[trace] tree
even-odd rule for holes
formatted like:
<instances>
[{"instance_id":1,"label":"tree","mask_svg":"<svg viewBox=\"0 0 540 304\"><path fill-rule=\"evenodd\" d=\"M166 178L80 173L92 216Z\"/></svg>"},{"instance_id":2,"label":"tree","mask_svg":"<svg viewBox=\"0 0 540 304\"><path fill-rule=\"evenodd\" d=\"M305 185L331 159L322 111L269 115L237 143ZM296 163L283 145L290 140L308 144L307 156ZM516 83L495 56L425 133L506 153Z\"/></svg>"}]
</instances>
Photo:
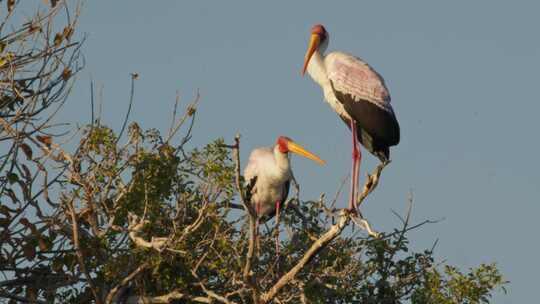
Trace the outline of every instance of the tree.
<instances>
[{"instance_id":1,"label":"tree","mask_svg":"<svg viewBox=\"0 0 540 304\"><path fill-rule=\"evenodd\" d=\"M506 284L494 264L482 265L463 274L455 267L437 264L433 257L433 248L420 252L409 252L407 232L430 222L411 224L407 213L400 228L386 233L376 233L370 230L369 223L358 215L335 208L335 201L327 201L323 195L315 200L301 201L299 192L287 202L280 228L287 233L279 239L281 250L277 253L274 244L277 229L272 221L263 224L257 237L254 216L240 171L240 136L229 145L220 138L201 148L190 148L191 131L195 124L199 96L185 108L182 116L172 118L171 127L165 135L154 129L142 130L135 122L117 132L96 120L77 131L79 143L71 152L58 143L62 136L52 132L58 128L52 117L68 97L74 74L80 70L79 57L80 42L71 42L77 23L78 8L70 9L64 1L50 6L0 39L1 105L0 119L3 150L0 184L1 205L0 210L1 248L0 263L4 277L0 285L0 297L14 302L41 303L49 302L66 303L271 303L488 303L492 292ZM384 164L375 169L366 182L360 199L364 200L377 186ZM8 10L3 25L10 24L18 2L7 1ZM132 75L133 86L137 75Z\"/></svg>"}]
</instances>

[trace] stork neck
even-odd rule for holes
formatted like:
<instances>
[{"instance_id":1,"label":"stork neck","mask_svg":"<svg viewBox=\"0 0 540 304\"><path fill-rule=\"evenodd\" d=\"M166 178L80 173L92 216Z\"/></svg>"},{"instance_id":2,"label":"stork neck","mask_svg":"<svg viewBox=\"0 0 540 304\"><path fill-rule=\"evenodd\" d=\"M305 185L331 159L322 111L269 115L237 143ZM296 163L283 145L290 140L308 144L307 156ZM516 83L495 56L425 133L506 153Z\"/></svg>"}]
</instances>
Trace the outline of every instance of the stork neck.
<instances>
[{"instance_id":1,"label":"stork neck","mask_svg":"<svg viewBox=\"0 0 540 304\"><path fill-rule=\"evenodd\" d=\"M312 56L307 67L307 72L312 78L317 83L322 86L328 82L327 74L324 63L324 58L320 51L316 50Z\"/></svg>"},{"instance_id":2,"label":"stork neck","mask_svg":"<svg viewBox=\"0 0 540 304\"><path fill-rule=\"evenodd\" d=\"M285 170L283 171L289 170L290 166L289 158L288 153L283 153L280 151L278 146L276 145L274 148L274 156L276 161L277 167L281 170Z\"/></svg>"}]
</instances>

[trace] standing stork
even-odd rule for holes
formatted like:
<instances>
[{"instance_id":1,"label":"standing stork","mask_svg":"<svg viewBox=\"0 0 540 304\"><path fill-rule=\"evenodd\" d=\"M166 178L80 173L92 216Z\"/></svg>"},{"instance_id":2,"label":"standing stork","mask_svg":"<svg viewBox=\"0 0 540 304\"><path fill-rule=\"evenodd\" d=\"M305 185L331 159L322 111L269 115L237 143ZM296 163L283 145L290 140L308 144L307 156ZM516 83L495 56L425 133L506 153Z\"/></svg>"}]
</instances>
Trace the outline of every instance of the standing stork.
<instances>
[{"instance_id":1,"label":"standing stork","mask_svg":"<svg viewBox=\"0 0 540 304\"><path fill-rule=\"evenodd\" d=\"M246 181L251 187L251 203L254 207L257 215L257 222L263 217L276 215L276 221L279 225L279 216L280 206L287 198L291 180L294 178L290 163L289 152L292 152L318 162L319 164L324 165L324 161L289 138L284 136L280 136L273 147L258 148L253 150L250 155L247 166L244 170L244 177ZM276 251L278 251L278 239L276 239Z\"/></svg>"},{"instance_id":2,"label":"standing stork","mask_svg":"<svg viewBox=\"0 0 540 304\"><path fill-rule=\"evenodd\" d=\"M357 142L358 140L367 150L380 159L382 163L389 161L389 147L398 144L400 139L400 128L390 102L390 95L381 76L371 67L359 58L340 52L333 52L324 54L329 42L329 36L323 25L318 24L312 27L309 45L306 53L302 70L302 76L307 71L314 81L321 86L326 101L352 131L352 160L351 191L349 209L355 208L360 160L361 154Z\"/></svg>"}]
</instances>

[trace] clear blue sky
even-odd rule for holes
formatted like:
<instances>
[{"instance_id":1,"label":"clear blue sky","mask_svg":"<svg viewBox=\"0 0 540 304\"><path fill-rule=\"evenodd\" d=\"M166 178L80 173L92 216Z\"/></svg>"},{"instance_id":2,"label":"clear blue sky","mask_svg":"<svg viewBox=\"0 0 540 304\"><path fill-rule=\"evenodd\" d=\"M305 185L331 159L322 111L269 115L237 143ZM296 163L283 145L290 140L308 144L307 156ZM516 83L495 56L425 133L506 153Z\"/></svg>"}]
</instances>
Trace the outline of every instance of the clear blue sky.
<instances>
[{"instance_id":1,"label":"clear blue sky","mask_svg":"<svg viewBox=\"0 0 540 304\"><path fill-rule=\"evenodd\" d=\"M381 185L365 204L363 211L378 230L388 230L399 223L390 210L405 211L409 190L415 195L413 220L447 218L443 222L425 227L410 234L415 249L429 248L438 238L437 257L464 268L476 266L480 263L496 261L510 283L508 295L497 294L494 303L530 303L536 298L539 271L537 223L540 212L539 142L537 119L540 108L538 97L540 58L539 17L540 5L534 1L268 1L94 1L86 1L79 29L89 35L84 50L87 66L62 117L75 121L89 118L89 76L104 85L104 120L118 129L127 106L130 72L139 72L133 115L146 128L155 127L164 129L168 126L176 90L180 90L184 106L199 87L202 97L194 141L198 146L220 136L230 140L239 131L242 135L244 162L251 148L272 144L278 135L287 135L309 147L329 163L325 168L298 157L293 160L303 199L316 198L322 191L331 197L350 168L350 133L322 99L321 91L310 78L299 75L311 25L322 22L331 34L329 50L341 50L363 57L382 74L389 87L402 132L402 141L392 152L393 163L384 172ZM365 155L362 170L374 168L377 161Z\"/></svg>"}]
</instances>

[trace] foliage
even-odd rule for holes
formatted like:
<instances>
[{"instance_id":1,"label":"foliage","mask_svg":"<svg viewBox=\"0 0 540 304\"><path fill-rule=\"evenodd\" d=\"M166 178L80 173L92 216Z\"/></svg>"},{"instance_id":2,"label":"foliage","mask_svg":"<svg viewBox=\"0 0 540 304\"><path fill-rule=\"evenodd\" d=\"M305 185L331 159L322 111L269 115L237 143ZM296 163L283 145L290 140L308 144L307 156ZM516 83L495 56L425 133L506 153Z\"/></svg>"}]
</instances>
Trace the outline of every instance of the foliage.
<instances>
[{"instance_id":1,"label":"foliage","mask_svg":"<svg viewBox=\"0 0 540 304\"><path fill-rule=\"evenodd\" d=\"M78 146L71 152L57 142L61 136L51 133L53 115L68 95L72 77L80 68L77 61L79 44L70 40L76 27L76 20L67 13L65 25L57 25L60 9L70 12L66 4L54 5L0 38L0 71L2 79L0 109L2 149L0 188L1 201L0 212L0 264L5 279L0 284L0 297L14 302L99 303L185 303L189 302L262 303L488 303L493 292L506 284L494 264L482 265L464 274L452 266L435 264L432 250L410 253L407 232L422 225L411 226L407 218L400 229L374 237L367 236L357 229L353 231L356 216L332 207L335 202L326 202L323 196L318 200L299 201L298 195L288 201L280 225L279 254L275 245L277 230L274 218L262 224L255 240L249 204L239 198L239 163L236 157L240 147L218 139L201 148L190 147L191 132L195 118L198 99L188 106L182 117L173 119L173 126L166 136L156 129L142 130L135 122L130 125L125 136L96 121L78 131ZM5 17L7 25L19 2L7 1L9 10ZM31 43L38 47L24 48Z\"/></svg>"},{"instance_id":2,"label":"foliage","mask_svg":"<svg viewBox=\"0 0 540 304\"><path fill-rule=\"evenodd\" d=\"M442 272L436 268L424 273L423 284L419 289L415 291L412 297L414 303L440 303L444 304L461 303L489 303L490 290L499 286L505 291L504 284L506 283L497 269L495 264L482 264L476 269L472 269L469 273L465 274L461 273L456 267L446 265Z\"/></svg>"}]
</instances>

